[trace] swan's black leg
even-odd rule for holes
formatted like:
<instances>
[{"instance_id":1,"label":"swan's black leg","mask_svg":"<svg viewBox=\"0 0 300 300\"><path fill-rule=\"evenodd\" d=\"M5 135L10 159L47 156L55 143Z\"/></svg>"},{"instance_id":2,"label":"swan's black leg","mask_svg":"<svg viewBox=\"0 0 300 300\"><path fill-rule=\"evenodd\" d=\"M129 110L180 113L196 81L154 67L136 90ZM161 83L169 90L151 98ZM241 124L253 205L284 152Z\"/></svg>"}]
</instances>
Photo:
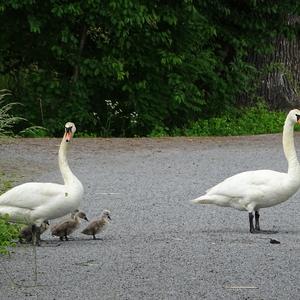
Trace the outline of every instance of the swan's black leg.
<instances>
[{"instance_id":1,"label":"swan's black leg","mask_svg":"<svg viewBox=\"0 0 300 300\"><path fill-rule=\"evenodd\" d=\"M264 234L272 234L277 233L277 231L273 231L263 230L260 229L259 220L259 216L260 216L258 211L255 211L255 228L253 225L253 221L254 217L252 211L249 215L250 231L251 233Z\"/></svg>"},{"instance_id":2,"label":"swan's black leg","mask_svg":"<svg viewBox=\"0 0 300 300\"><path fill-rule=\"evenodd\" d=\"M96 237L93 233L93 239L96 240Z\"/></svg>"},{"instance_id":3,"label":"swan's black leg","mask_svg":"<svg viewBox=\"0 0 300 300\"><path fill-rule=\"evenodd\" d=\"M259 219L259 215L260 216L258 211L255 211L255 229L256 231L260 231Z\"/></svg>"},{"instance_id":4,"label":"swan's black leg","mask_svg":"<svg viewBox=\"0 0 300 300\"><path fill-rule=\"evenodd\" d=\"M252 212L249 212L249 221L250 229L250 233L254 233L255 231L253 224L253 219L254 217Z\"/></svg>"}]
</instances>

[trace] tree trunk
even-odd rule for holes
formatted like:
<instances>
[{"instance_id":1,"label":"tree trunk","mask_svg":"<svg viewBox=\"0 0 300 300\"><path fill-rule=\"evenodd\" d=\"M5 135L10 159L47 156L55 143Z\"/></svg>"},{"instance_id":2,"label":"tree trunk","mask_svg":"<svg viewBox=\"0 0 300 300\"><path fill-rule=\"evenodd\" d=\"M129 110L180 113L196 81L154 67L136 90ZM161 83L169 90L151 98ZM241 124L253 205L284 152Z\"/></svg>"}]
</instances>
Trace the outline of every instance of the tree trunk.
<instances>
[{"instance_id":1,"label":"tree trunk","mask_svg":"<svg viewBox=\"0 0 300 300\"><path fill-rule=\"evenodd\" d=\"M299 93L300 89L300 38L298 37L293 40L289 40L279 35L274 42L274 52L270 55L263 56L253 55L249 57L249 61L256 66L259 71L262 71L262 76L258 88L257 95L263 98L272 109L288 109L298 107L300 106L300 97ZM288 22L299 23L300 19L299 17L290 17Z\"/></svg>"},{"instance_id":2,"label":"tree trunk","mask_svg":"<svg viewBox=\"0 0 300 300\"><path fill-rule=\"evenodd\" d=\"M79 58L82 54L85 43L87 35L87 26L85 25L83 25L83 27L80 40L79 51L78 50ZM75 82L78 80L79 74L79 67L77 64L74 68L74 71L72 81Z\"/></svg>"},{"instance_id":3,"label":"tree trunk","mask_svg":"<svg viewBox=\"0 0 300 300\"><path fill-rule=\"evenodd\" d=\"M298 94L300 78L300 39L290 41L282 37L278 37L275 41L275 52L271 55L262 57L252 56L250 60L257 68L263 72L262 78L257 91L258 96L263 97L272 109L283 109L287 108L298 107L300 103L300 98Z\"/></svg>"}]
</instances>

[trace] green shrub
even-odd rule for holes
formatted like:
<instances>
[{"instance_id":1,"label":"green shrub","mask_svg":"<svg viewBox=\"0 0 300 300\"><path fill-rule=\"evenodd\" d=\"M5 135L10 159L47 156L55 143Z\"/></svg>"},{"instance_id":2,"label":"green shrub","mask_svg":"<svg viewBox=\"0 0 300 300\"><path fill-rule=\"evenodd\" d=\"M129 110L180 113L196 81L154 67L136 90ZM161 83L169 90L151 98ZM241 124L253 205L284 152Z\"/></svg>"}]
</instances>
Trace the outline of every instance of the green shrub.
<instances>
[{"instance_id":1,"label":"green shrub","mask_svg":"<svg viewBox=\"0 0 300 300\"><path fill-rule=\"evenodd\" d=\"M15 106L23 106L19 103L15 102L5 103L5 96L11 96L10 91L3 88L0 92L0 137L7 136L14 136L17 129L15 128L20 127L20 122L28 121L23 118L18 116L14 116L12 112ZM18 135L25 137L44 137L48 135L47 131L44 127L38 126L30 126L18 132Z\"/></svg>"},{"instance_id":2,"label":"green shrub","mask_svg":"<svg viewBox=\"0 0 300 300\"><path fill-rule=\"evenodd\" d=\"M8 216L3 216L1 217L0 218L0 253L3 254L9 254L8 246L9 247L13 247L17 244L13 241L18 238L20 230L20 226L18 225L12 224L8 222Z\"/></svg>"},{"instance_id":3,"label":"green shrub","mask_svg":"<svg viewBox=\"0 0 300 300\"><path fill-rule=\"evenodd\" d=\"M155 137L171 135L172 136L222 136L245 135L265 134L282 132L284 123L286 116L286 112L281 112L269 111L267 107L263 102L260 102L252 107L244 108L230 112L225 113L221 116L208 119L201 119L195 122L190 123L189 125L183 128L177 128L171 131L170 131L161 127L154 129L149 136L153 136ZM299 130L299 126L297 125L294 129Z\"/></svg>"},{"instance_id":4,"label":"green shrub","mask_svg":"<svg viewBox=\"0 0 300 300\"><path fill-rule=\"evenodd\" d=\"M11 114L11 111L14 106L18 104L19 103L11 103L5 104L5 98L6 96L11 95L9 91L4 89L3 89L1 90L0 91L0 136L3 136L12 135L14 126L21 121L25 120L24 119L20 117L16 117Z\"/></svg>"},{"instance_id":5,"label":"green shrub","mask_svg":"<svg viewBox=\"0 0 300 300\"><path fill-rule=\"evenodd\" d=\"M20 225L12 224L8 222L8 216L1 216L0 219L0 253L3 254L8 254L9 252L8 247L12 247L16 245L14 241L16 238L17 240L20 230ZM12 182L9 180L3 178L3 174L0 174L1 180L0 190L0 194L4 193L6 191L11 188L12 188Z\"/></svg>"},{"instance_id":6,"label":"green shrub","mask_svg":"<svg viewBox=\"0 0 300 300\"><path fill-rule=\"evenodd\" d=\"M151 137L162 137L171 135L169 134L169 130L170 129L166 128L160 126L156 126L151 132L148 136Z\"/></svg>"},{"instance_id":7,"label":"green shrub","mask_svg":"<svg viewBox=\"0 0 300 300\"><path fill-rule=\"evenodd\" d=\"M256 106L242 109L239 112L227 113L219 117L209 119L199 120L191 124L182 130L182 134L188 136L221 136L244 135L275 133L282 132L284 122L286 117L286 113L280 112L269 111L264 103L258 103Z\"/></svg>"},{"instance_id":8,"label":"green shrub","mask_svg":"<svg viewBox=\"0 0 300 300\"><path fill-rule=\"evenodd\" d=\"M16 106L17 115L21 115L31 123L44 125L52 135L60 135L62 126L70 120L81 126L78 131L85 131L104 136L145 136L157 131L157 125L171 130L185 126L190 121L217 116L236 107L236 99L245 94L251 99L262 79L261 72L248 59L253 56L265 61L264 55L272 52L275 40L279 36L297 37L299 29L298 22L287 22L289 16L297 15L299 8L298 1L235 1L225 0L141 1L133 0L115 1L39 1L38 7L35 1L7 0L0 3L0 26L10 29L1 31L0 87L9 87L23 107ZM212 126L223 130L225 124L217 118L206 125L207 131Z\"/></svg>"},{"instance_id":9,"label":"green shrub","mask_svg":"<svg viewBox=\"0 0 300 300\"><path fill-rule=\"evenodd\" d=\"M39 126L31 126L19 132L18 135L22 136L23 137L31 137L35 138L40 137L45 137L49 136L49 134L46 128Z\"/></svg>"}]
</instances>

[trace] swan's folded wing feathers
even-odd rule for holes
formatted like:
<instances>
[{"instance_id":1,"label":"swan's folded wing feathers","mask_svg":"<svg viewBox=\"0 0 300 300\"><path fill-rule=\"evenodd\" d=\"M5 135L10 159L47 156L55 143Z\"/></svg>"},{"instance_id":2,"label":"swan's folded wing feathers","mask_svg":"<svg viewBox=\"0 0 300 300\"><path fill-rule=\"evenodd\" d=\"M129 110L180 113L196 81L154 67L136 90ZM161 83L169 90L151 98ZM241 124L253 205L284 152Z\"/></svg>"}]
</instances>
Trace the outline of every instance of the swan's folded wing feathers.
<instances>
[{"instance_id":1,"label":"swan's folded wing feathers","mask_svg":"<svg viewBox=\"0 0 300 300\"><path fill-rule=\"evenodd\" d=\"M226 179L220 183L208 190L207 195L215 194L216 195L222 195L228 197L235 198L248 197L254 194L259 194L265 192L268 190L275 190L280 189L279 183L284 182L287 176L287 174L274 171L270 170L258 170L256 171L251 171L240 173Z\"/></svg>"},{"instance_id":2,"label":"swan's folded wing feathers","mask_svg":"<svg viewBox=\"0 0 300 300\"><path fill-rule=\"evenodd\" d=\"M52 183L39 183L33 182L35 183L26 183L15 187L0 196L0 206L7 206L23 208L27 209L34 209L43 204L49 202L50 197L51 198L55 199L55 196L59 197L63 197L65 190L65 186L63 185Z\"/></svg>"}]
</instances>

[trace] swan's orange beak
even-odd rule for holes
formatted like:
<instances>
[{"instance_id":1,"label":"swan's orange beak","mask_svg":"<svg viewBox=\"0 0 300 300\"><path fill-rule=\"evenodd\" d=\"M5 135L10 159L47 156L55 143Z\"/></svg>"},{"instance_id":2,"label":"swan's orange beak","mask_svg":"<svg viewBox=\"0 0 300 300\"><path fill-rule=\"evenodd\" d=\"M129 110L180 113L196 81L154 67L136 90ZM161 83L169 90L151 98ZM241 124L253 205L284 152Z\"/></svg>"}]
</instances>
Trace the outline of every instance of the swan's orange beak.
<instances>
[{"instance_id":1,"label":"swan's orange beak","mask_svg":"<svg viewBox=\"0 0 300 300\"><path fill-rule=\"evenodd\" d=\"M66 142L69 142L71 140L72 136L72 135L71 131L67 131L65 134Z\"/></svg>"}]
</instances>

